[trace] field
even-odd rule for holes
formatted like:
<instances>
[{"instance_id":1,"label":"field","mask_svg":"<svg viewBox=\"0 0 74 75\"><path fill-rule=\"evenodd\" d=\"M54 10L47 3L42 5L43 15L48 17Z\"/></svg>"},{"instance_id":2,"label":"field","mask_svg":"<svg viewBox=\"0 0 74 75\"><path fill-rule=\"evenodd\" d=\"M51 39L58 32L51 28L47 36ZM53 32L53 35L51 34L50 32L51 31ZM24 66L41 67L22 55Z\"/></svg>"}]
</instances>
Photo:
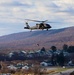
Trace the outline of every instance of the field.
<instances>
[{"instance_id":1,"label":"field","mask_svg":"<svg viewBox=\"0 0 74 75\"><path fill-rule=\"evenodd\" d=\"M68 75L72 72L74 71L74 67L68 67L62 66L64 67L58 67L60 66L54 67L55 66L51 67L50 66L48 67L42 67L37 64L36 64L32 67L31 67L28 69L24 69L20 68L16 70L14 69L9 69L7 68L5 63L3 63L3 67L0 71L0 75L3 74L17 75L56 75L67 74L65 75L69 74Z\"/></svg>"}]
</instances>

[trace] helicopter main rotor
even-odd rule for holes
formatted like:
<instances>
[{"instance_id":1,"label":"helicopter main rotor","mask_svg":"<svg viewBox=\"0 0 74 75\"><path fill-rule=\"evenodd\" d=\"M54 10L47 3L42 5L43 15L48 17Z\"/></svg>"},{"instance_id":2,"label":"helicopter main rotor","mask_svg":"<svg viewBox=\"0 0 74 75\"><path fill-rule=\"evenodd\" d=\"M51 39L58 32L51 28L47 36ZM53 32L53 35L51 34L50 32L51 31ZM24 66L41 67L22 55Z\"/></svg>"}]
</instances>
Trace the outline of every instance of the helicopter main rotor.
<instances>
[{"instance_id":1,"label":"helicopter main rotor","mask_svg":"<svg viewBox=\"0 0 74 75\"><path fill-rule=\"evenodd\" d=\"M25 19L25 20L29 21L40 22L44 23L45 22L49 20L41 21L37 20Z\"/></svg>"},{"instance_id":2,"label":"helicopter main rotor","mask_svg":"<svg viewBox=\"0 0 74 75\"><path fill-rule=\"evenodd\" d=\"M45 22L50 23L60 23L58 22L54 22L46 20L42 21L37 20L25 19L27 22L30 21L38 22L45 23Z\"/></svg>"}]
</instances>

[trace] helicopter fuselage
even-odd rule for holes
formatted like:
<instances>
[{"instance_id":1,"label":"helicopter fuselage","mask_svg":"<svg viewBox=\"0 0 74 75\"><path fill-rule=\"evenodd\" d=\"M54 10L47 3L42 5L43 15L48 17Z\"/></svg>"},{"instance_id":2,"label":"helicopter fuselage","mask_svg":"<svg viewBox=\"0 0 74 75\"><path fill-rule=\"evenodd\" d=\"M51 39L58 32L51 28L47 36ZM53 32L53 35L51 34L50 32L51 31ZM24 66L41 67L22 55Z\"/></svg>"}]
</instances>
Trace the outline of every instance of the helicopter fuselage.
<instances>
[{"instance_id":1,"label":"helicopter fuselage","mask_svg":"<svg viewBox=\"0 0 74 75\"><path fill-rule=\"evenodd\" d=\"M32 29L30 30L39 29L43 29L41 30L47 29L47 30L51 28L52 27L48 24L39 23L41 24L36 24L36 26L35 26L30 27L27 23L26 25L27 26L23 28L26 29Z\"/></svg>"}]
</instances>

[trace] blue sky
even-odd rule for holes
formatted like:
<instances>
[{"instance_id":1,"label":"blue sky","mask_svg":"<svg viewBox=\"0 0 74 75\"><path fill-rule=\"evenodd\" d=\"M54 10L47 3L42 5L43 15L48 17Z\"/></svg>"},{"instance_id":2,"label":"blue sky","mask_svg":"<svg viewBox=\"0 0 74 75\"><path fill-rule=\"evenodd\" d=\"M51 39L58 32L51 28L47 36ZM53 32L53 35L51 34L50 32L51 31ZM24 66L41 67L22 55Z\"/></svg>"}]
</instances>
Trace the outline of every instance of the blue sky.
<instances>
[{"instance_id":1,"label":"blue sky","mask_svg":"<svg viewBox=\"0 0 74 75\"><path fill-rule=\"evenodd\" d=\"M1 0L0 3L0 36L14 33L21 32L25 31L23 28L25 24L25 19L29 19L42 20L48 20L50 22L58 22L56 23L49 23L52 27L53 29L57 28L56 29L67 27L74 26L74 0ZM31 24L33 23L31 22L30 22Z\"/></svg>"}]
</instances>

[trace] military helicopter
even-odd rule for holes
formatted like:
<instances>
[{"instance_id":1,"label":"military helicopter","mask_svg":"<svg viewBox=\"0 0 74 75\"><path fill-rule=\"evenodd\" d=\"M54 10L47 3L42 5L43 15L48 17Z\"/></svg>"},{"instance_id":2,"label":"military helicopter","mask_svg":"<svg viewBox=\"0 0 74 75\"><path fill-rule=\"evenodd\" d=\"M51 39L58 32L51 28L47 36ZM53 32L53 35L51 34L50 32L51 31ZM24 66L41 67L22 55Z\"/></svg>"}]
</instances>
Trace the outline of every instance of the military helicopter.
<instances>
[{"instance_id":1,"label":"military helicopter","mask_svg":"<svg viewBox=\"0 0 74 75\"><path fill-rule=\"evenodd\" d=\"M48 31L49 28L50 30L51 26L45 22L49 21L47 20L43 21L35 20L25 19L27 22L26 23L26 27L23 28L26 29L30 29L31 31L35 29L42 29L42 30L46 29ZM34 26L31 27L29 26L28 21L40 22L38 23Z\"/></svg>"}]
</instances>

